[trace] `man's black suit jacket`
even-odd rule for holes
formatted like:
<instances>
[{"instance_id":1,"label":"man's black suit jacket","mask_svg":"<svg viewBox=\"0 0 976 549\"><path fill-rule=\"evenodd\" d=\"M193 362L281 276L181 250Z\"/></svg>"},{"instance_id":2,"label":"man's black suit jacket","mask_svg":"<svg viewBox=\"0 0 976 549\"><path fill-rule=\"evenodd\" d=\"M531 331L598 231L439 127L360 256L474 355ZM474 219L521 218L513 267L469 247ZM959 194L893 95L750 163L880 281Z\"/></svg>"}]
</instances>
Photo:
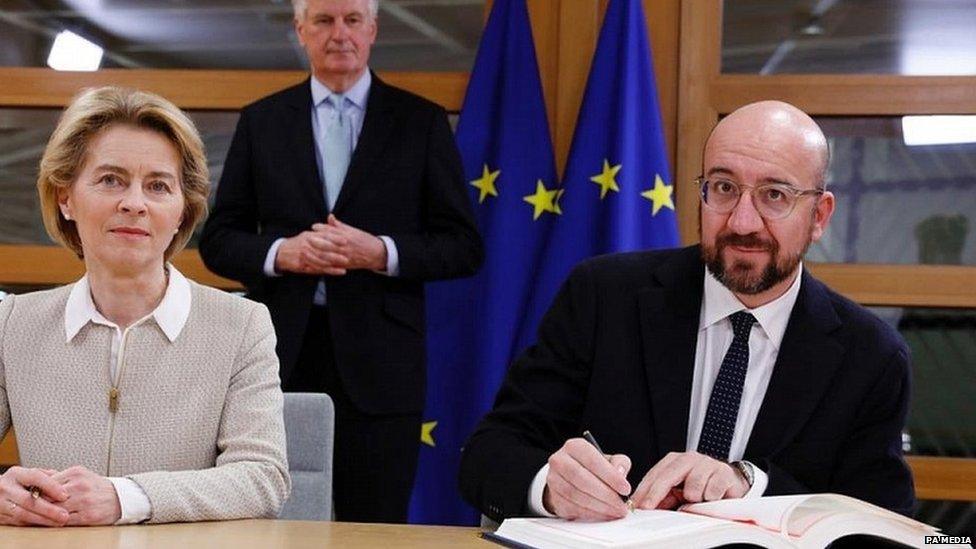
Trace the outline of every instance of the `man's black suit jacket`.
<instances>
[{"instance_id":1,"label":"man's black suit jacket","mask_svg":"<svg viewBox=\"0 0 976 549\"><path fill-rule=\"evenodd\" d=\"M351 271L344 276L326 277L328 311L337 367L351 399L362 411L375 414L418 413L423 409L425 384L425 323L423 281L472 275L483 261L483 244L475 226L458 152L443 108L388 84L373 75L362 130L333 213L343 222L373 234L392 237L399 254L399 277L390 277L368 271ZM287 383L300 351L318 277L289 274L268 278L262 268L269 249L276 238L293 236L328 218L323 188L315 157L309 80L243 108L216 194L216 201L201 238L200 251L205 264L217 274L243 282L250 297L268 305L277 334L282 381Z\"/></svg>"},{"instance_id":2,"label":"man's black suit jacket","mask_svg":"<svg viewBox=\"0 0 976 549\"><path fill-rule=\"evenodd\" d=\"M464 447L458 483L465 498L494 520L526 514L528 489L535 474L567 439L579 436L585 428L593 432L605 452L627 454L634 462L628 478L633 486L667 453L685 451L704 272L698 246L685 249L604 256L581 263L568 278L542 322L537 343L512 364L491 412L481 422ZM850 495L905 514L911 513L914 505L913 480L901 453L901 434L907 415L910 385L909 352L898 334L861 307L835 293L805 272L763 403L743 456L769 474L768 495L814 492L833 492Z\"/></svg>"}]
</instances>

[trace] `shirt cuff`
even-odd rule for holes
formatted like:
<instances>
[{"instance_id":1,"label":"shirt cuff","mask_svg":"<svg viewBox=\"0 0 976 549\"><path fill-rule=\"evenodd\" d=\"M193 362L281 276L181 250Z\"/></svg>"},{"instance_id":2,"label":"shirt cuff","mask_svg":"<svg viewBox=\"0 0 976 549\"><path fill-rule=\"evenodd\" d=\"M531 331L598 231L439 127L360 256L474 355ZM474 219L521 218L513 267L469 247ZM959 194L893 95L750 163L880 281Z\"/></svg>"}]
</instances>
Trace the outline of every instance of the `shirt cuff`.
<instances>
[{"instance_id":1,"label":"shirt cuff","mask_svg":"<svg viewBox=\"0 0 976 549\"><path fill-rule=\"evenodd\" d=\"M275 240L269 249L263 266L264 274L269 277L278 277L283 275L275 270L275 263L277 252L281 245L286 239L284 238L280 238Z\"/></svg>"},{"instance_id":2,"label":"shirt cuff","mask_svg":"<svg viewBox=\"0 0 976 549\"><path fill-rule=\"evenodd\" d=\"M545 509L543 498L549 469L549 465L545 464L540 469L535 476L530 486L528 497L528 508L535 516L550 517L557 517Z\"/></svg>"},{"instance_id":3,"label":"shirt cuff","mask_svg":"<svg viewBox=\"0 0 976 549\"><path fill-rule=\"evenodd\" d=\"M747 498L752 498L761 497L764 493L768 485L768 475L766 473L750 462L744 460L744 462L749 464L752 468L754 477L753 483L748 492L742 497Z\"/></svg>"},{"instance_id":4,"label":"shirt cuff","mask_svg":"<svg viewBox=\"0 0 976 549\"><path fill-rule=\"evenodd\" d=\"M116 525L131 524L142 522L146 520L150 517L152 509L151 504L148 497L140 486L130 478L110 477L108 479L113 485L116 491L120 503L121 511L121 518L115 523Z\"/></svg>"},{"instance_id":5,"label":"shirt cuff","mask_svg":"<svg viewBox=\"0 0 976 549\"><path fill-rule=\"evenodd\" d=\"M380 238L386 248L387 256L386 271L378 271L376 272L389 276L394 277L399 275L399 271L398 252L393 239L388 236L381 235L377 238Z\"/></svg>"}]
</instances>

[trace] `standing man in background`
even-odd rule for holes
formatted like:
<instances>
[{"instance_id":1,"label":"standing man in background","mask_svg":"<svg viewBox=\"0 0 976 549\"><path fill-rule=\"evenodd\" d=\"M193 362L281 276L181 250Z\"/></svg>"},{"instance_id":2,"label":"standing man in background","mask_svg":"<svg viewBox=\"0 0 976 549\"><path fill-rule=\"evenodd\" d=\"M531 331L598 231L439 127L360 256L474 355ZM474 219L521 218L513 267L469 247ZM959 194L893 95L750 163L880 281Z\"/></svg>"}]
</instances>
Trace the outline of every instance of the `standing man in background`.
<instances>
[{"instance_id":1,"label":"standing man in background","mask_svg":"<svg viewBox=\"0 0 976 549\"><path fill-rule=\"evenodd\" d=\"M337 520L367 522L405 522L416 466L425 387L424 281L472 275L482 263L483 249L464 184L460 158L443 108L383 82L366 67L377 32L378 0L293 0L296 33L311 62L312 78L244 107L227 157L212 213L199 243L203 260L215 273L243 282L251 297L268 305L277 334L283 390L329 393L336 405L334 500Z\"/></svg>"}]
</instances>

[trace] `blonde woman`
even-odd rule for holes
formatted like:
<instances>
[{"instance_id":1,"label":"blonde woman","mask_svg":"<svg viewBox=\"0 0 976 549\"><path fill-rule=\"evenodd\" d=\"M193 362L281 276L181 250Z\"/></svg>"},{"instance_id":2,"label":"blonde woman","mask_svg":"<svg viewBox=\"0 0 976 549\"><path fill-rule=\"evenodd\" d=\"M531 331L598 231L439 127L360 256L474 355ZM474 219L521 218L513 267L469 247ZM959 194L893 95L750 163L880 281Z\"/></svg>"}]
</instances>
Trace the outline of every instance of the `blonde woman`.
<instances>
[{"instance_id":1,"label":"blonde woman","mask_svg":"<svg viewBox=\"0 0 976 549\"><path fill-rule=\"evenodd\" d=\"M75 252L84 262L87 274L74 284L52 290L9 296L0 303L0 434L16 429L21 464L0 476L0 524L56 526L211 520L275 516L290 492L274 331L266 307L189 281L167 261L184 246L206 211L209 179L202 143L192 122L170 102L150 93L107 87L82 92L65 111L42 157L37 185L45 226L53 239Z\"/></svg>"}]
</instances>

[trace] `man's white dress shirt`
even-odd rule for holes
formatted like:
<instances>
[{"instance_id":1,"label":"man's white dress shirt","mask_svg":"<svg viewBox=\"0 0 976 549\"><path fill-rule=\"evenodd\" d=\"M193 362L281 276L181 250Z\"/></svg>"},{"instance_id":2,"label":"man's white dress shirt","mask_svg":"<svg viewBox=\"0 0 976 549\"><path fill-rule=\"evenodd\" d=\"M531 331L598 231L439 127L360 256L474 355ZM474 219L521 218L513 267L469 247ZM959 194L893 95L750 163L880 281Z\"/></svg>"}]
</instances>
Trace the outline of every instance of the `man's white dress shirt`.
<instances>
[{"instance_id":1,"label":"man's white dress shirt","mask_svg":"<svg viewBox=\"0 0 976 549\"><path fill-rule=\"evenodd\" d=\"M686 450L697 449L712 389L725 354L733 339L733 330L729 316L740 311L750 312L758 320L752 327L749 339L749 363L744 383L737 419L729 453L729 461L741 460L767 389L786 328L799 292L803 269L801 262L794 280L785 293L771 302L754 309L747 308L705 268L703 300L700 315L686 445ZM537 515L552 516L543 506L543 495L549 468L546 463L535 476L529 490L528 501L530 510ZM745 497L759 497L764 493L768 483L768 474L753 465L755 476L753 485Z\"/></svg>"}]
</instances>

